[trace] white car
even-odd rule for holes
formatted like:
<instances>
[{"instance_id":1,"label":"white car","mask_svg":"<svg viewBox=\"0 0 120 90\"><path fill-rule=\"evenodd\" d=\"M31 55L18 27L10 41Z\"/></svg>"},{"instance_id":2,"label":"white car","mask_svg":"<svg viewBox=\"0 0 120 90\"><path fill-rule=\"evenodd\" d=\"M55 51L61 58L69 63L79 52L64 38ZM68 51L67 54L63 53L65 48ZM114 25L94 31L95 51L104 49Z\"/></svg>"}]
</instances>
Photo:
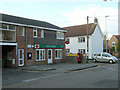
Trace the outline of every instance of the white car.
<instances>
[{"instance_id":1,"label":"white car","mask_svg":"<svg viewBox=\"0 0 120 90\"><path fill-rule=\"evenodd\" d=\"M105 62L114 63L118 61L118 58L114 57L116 56L113 56L110 54L106 52L102 52L104 53L94 53L92 56L93 61L96 62L96 61Z\"/></svg>"}]
</instances>

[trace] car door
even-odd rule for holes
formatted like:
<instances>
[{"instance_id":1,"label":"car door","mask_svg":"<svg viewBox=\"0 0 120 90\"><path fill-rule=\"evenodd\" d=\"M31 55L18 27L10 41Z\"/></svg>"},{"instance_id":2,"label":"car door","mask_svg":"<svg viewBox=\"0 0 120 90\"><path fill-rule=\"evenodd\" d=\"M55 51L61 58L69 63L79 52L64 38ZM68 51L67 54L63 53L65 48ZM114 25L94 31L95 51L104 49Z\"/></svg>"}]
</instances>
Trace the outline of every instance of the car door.
<instances>
[{"instance_id":1,"label":"car door","mask_svg":"<svg viewBox=\"0 0 120 90\"><path fill-rule=\"evenodd\" d=\"M102 58L101 53L98 53L97 56L97 61L102 61Z\"/></svg>"},{"instance_id":2,"label":"car door","mask_svg":"<svg viewBox=\"0 0 120 90\"><path fill-rule=\"evenodd\" d=\"M102 53L103 62L108 62L109 57L107 56L109 55L103 54Z\"/></svg>"}]
</instances>

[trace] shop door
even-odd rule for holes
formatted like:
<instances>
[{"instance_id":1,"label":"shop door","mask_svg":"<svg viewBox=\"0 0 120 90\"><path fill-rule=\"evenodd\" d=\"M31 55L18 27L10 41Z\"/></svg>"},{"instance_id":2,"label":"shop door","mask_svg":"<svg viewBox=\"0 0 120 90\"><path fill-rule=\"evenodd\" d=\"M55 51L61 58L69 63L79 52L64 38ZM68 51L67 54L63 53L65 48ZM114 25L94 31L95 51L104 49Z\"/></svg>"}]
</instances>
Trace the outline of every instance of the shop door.
<instances>
[{"instance_id":1,"label":"shop door","mask_svg":"<svg viewBox=\"0 0 120 90\"><path fill-rule=\"evenodd\" d=\"M48 64L52 64L52 49L48 49L47 52L48 60Z\"/></svg>"},{"instance_id":2,"label":"shop door","mask_svg":"<svg viewBox=\"0 0 120 90\"><path fill-rule=\"evenodd\" d=\"M18 65L20 66L24 66L24 49L19 49L18 52Z\"/></svg>"}]
</instances>

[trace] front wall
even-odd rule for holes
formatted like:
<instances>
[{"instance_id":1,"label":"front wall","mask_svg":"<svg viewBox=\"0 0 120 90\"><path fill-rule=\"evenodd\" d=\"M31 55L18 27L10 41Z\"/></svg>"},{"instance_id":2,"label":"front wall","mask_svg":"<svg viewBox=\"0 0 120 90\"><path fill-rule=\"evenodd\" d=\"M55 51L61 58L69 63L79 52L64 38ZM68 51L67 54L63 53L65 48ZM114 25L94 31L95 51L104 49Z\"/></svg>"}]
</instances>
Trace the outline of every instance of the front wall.
<instances>
[{"instance_id":1,"label":"front wall","mask_svg":"<svg viewBox=\"0 0 120 90\"><path fill-rule=\"evenodd\" d=\"M81 36L81 37L85 37L85 42L81 43L82 42L78 43L78 37L68 37L70 41L70 43L68 44L66 44L66 49L70 49L70 53L78 53L78 49L85 49L87 53L86 47L87 49L87 43L86 45L87 39L85 36Z\"/></svg>"},{"instance_id":2,"label":"front wall","mask_svg":"<svg viewBox=\"0 0 120 90\"><path fill-rule=\"evenodd\" d=\"M98 26L97 24L97 26L90 40L91 40L90 43L91 41L90 46L91 50L90 51L90 58L91 58L93 53L98 52L103 52L103 37L101 31L100 33L100 28Z\"/></svg>"},{"instance_id":3,"label":"front wall","mask_svg":"<svg viewBox=\"0 0 120 90\"><path fill-rule=\"evenodd\" d=\"M115 36L113 35L109 41L108 44L111 49L112 47L112 42L118 43L116 42L118 42Z\"/></svg>"},{"instance_id":4,"label":"front wall","mask_svg":"<svg viewBox=\"0 0 120 90\"><path fill-rule=\"evenodd\" d=\"M38 44L45 45L64 45L64 42L66 41L62 40L57 40L56 37L56 33L55 31L51 31L45 30L44 33L44 38L40 38L41 36L40 37L41 33L41 32L40 28L37 33L38 35L38 37L36 38L33 37L33 28L26 28L25 26L24 34L24 36L19 36L18 35L18 28L16 28L16 37L17 35L16 40L17 44L18 42L17 49L16 64L16 68L18 65L18 50L20 49L24 49L24 63L25 67L27 65L34 65L47 64L48 60L47 62L47 49L45 49L45 61L36 61L36 49L32 47L28 48L28 46L27 48L24 46ZM62 62L62 58L61 60L55 60L55 49L51 49L53 50L52 56L53 54L53 63L55 63ZM27 57L27 53L32 53L32 59L28 60ZM63 57L64 55L64 48L63 50ZM27 32L27 36L25 36L25 34L26 35ZM43 49L45 48L40 48ZM27 41L26 40L27 37ZM27 42L27 45L26 44Z\"/></svg>"}]
</instances>

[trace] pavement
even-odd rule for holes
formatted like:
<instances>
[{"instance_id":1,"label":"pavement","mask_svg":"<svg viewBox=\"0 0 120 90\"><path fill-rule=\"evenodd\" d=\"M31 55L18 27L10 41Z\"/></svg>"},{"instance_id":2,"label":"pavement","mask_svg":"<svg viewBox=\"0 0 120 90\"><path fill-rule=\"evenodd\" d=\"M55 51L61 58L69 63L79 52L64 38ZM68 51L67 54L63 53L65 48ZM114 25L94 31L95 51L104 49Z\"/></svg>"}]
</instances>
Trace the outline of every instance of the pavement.
<instances>
[{"instance_id":1,"label":"pavement","mask_svg":"<svg viewBox=\"0 0 120 90\"><path fill-rule=\"evenodd\" d=\"M81 64L83 63L74 64L62 63L58 63L56 64L52 64L48 65L50 64L46 65L43 65L31 66L20 67L19 69L23 70L34 71L51 71L55 70L62 71L68 71L81 70L90 68L99 66L96 64L98 63L91 63Z\"/></svg>"}]
</instances>

